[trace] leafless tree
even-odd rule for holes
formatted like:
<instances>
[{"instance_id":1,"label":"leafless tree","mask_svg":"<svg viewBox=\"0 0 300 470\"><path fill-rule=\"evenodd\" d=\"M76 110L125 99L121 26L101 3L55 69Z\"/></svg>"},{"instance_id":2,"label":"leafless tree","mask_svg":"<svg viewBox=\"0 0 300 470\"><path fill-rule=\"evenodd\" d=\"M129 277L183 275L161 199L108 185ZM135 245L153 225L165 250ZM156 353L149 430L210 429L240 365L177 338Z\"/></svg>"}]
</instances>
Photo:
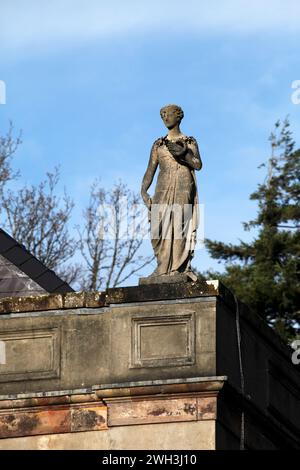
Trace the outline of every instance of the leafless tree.
<instances>
[{"instance_id":1,"label":"leafless tree","mask_svg":"<svg viewBox=\"0 0 300 470\"><path fill-rule=\"evenodd\" d=\"M21 143L21 133L18 137L14 137L13 132L13 126L10 122L9 128L6 134L2 135L0 133L0 197L3 193L3 189L6 183L11 180L16 179L19 175L19 171L13 171L11 165L12 159L18 147Z\"/></svg>"},{"instance_id":2,"label":"leafless tree","mask_svg":"<svg viewBox=\"0 0 300 470\"><path fill-rule=\"evenodd\" d=\"M81 263L73 263L69 260L62 265L59 265L55 270L55 272L58 276L69 284L76 290L76 286L81 285L81 279L83 278L84 274L84 269ZM76 246L75 253L77 250L77 243Z\"/></svg>"},{"instance_id":3,"label":"leafless tree","mask_svg":"<svg viewBox=\"0 0 300 470\"><path fill-rule=\"evenodd\" d=\"M97 180L91 187L89 204L83 212L84 228L78 227L79 239L79 247L86 264L86 277L81 287L90 290L98 290L109 287L119 286L131 276L139 271L153 260L153 256L145 256L139 253L146 230L141 217L141 207L139 197L122 182L116 183L112 189L108 191L102 188Z\"/></svg>"},{"instance_id":4,"label":"leafless tree","mask_svg":"<svg viewBox=\"0 0 300 470\"><path fill-rule=\"evenodd\" d=\"M57 187L59 180L59 169L56 167L53 173L48 172L46 178L38 185L25 186L18 191L6 190L2 198L2 209L5 217L4 226L13 237L22 244L34 255L50 269L54 269L57 273L62 275L64 279L70 282L75 280L78 274L79 266L67 266L66 262L70 260L74 254L76 249L76 240L69 234L68 225L74 204L65 191L62 199L56 195Z\"/></svg>"},{"instance_id":5,"label":"leafless tree","mask_svg":"<svg viewBox=\"0 0 300 470\"><path fill-rule=\"evenodd\" d=\"M0 138L0 204L1 226L49 268L54 270L63 279L81 288L89 290L99 290L103 288L119 286L153 260L153 256L143 256L140 249L149 224L141 224L141 213L140 198L131 191L121 182L115 184L111 190L102 189L98 180L91 188L89 203L83 214L83 222L77 229L80 239L70 234L69 227L71 215L74 204L65 191L62 197L57 196L57 187L59 180L59 170L47 173L46 178L38 185L26 185L18 190L8 189L7 183L19 176L19 172L14 172L11 165L13 157L21 141L21 137L14 137L13 127L11 123L8 132ZM73 263L72 259L79 248L83 262ZM126 214L123 213L126 205ZM124 234L124 221L126 226Z\"/></svg>"}]
</instances>

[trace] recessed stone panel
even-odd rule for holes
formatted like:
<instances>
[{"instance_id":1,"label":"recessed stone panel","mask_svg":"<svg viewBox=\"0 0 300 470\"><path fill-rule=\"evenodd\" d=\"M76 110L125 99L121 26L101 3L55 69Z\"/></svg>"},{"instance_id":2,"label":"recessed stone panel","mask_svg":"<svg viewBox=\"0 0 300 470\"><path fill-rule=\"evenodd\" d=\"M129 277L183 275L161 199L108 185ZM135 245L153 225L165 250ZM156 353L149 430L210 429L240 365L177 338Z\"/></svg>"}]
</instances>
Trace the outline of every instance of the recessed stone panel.
<instances>
[{"instance_id":1,"label":"recessed stone panel","mask_svg":"<svg viewBox=\"0 0 300 470\"><path fill-rule=\"evenodd\" d=\"M0 382L12 382L17 381L59 377L60 349L60 337L58 328L51 328L53 329L0 332L0 340L5 349L5 363L0 363Z\"/></svg>"},{"instance_id":2,"label":"recessed stone panel","mask_svg":"<svg viewBox=\"0 0 300 470\"><path fill-rule=\"evenodd\" d=\"M131 368L152 367L159 367L185 365L190 365L195 363L195 325L194 312L185 312L176 314L150 316L144 317L138 316L132 318L131 353Z\"/></svg>"}]
</instances>

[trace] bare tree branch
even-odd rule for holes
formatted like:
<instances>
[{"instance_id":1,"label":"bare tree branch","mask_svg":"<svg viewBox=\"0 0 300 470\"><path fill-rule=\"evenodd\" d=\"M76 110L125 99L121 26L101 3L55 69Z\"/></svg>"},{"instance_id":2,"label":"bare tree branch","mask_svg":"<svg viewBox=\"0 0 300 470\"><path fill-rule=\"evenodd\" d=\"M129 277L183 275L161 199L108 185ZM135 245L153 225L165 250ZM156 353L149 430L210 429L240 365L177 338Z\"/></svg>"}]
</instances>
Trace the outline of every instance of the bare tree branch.
<instances>
[{"instance_id":1,"label":"bare tree branch","mask_svg":"<svg viewBox=\"0 0 300 470\"><path fill-rule=\"evenodd\" d=\"M100 182L96 180L92 186L88 205L83 214L85 225L83 229L77 227L80 241L79 245L81 253L86 264L86 278L81 287L91 290L98 290L109 287L116 287L143 268L153 260L153 256L137 255L141 247L147 228L138 222L141 215L142 206L138 204L138 196L128 189L126 185L121 182L117 183L109 192L100 187Z\"/></svg>"},{"instance_id":2,"label":"bare tree branch","mask_svg":"<svg viewBox=\"0 0 300 470\"><path fill-rule=\"evenodd\" d=\"M62 199L56 196L56 191L59 180L59 169L56 167L53 173L47 173L46 179L37 186L26 186L15 192L8 190L2 198L2 205L3 211L6 217L5 226L9 232L15 239L21 243L34 255L49 268L57 270L63 266L64 278L68 277L74 279L75 273L79 269L70 266L68 270L65 264L74 254L76 250L76 242L74 238L69 235L68 225L74 204L65 191Z\"/></svg>"},{"instance_id":3,"label":"bare tree branch","mask_svg":"<svg viewBox=\"0 0 300 470\"><path fill-rule=\"evenodd\" d=\"M13 171L11 165L12 159L18 147L21 143L21 132L18 137L14 137L13 132L14 129L12 124L10 121L9 129L5 135L0 135L0 195L2 195L3 188L7 182L17 178L19 175L19 171Z\"/></svg>"}]
</instances>

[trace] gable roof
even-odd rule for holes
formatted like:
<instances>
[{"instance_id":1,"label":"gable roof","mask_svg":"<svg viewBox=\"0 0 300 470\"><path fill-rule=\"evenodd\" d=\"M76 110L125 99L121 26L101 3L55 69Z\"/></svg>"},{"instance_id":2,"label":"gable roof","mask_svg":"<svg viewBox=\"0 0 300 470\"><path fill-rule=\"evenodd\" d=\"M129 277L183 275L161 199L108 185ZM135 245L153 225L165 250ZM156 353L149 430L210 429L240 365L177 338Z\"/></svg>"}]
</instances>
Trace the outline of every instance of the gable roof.
<instances>
[{"instance_id":1,"label":"gable roof","mask_svg":"<svg viewBox=\"0 0 300 470\"><path fill-rule=\"evenodd\" d=\"M10 284L18 284L20 277L16 272L23 273L31 279L38 288L39 285L41 289L49 293L61 293L72 292L74 291L67 282L64 281L48 268L27 250L23 245L19 243L1 228L0 231L0 256L8 262L8 266L14 265L16 268L14 277L10 280ZM0 287L1 283L1 271L0 273ZM18 292L18 288L15 288L16 292ZM6 271L8 270L6 265Z\"/></svg>"}]
</instances>

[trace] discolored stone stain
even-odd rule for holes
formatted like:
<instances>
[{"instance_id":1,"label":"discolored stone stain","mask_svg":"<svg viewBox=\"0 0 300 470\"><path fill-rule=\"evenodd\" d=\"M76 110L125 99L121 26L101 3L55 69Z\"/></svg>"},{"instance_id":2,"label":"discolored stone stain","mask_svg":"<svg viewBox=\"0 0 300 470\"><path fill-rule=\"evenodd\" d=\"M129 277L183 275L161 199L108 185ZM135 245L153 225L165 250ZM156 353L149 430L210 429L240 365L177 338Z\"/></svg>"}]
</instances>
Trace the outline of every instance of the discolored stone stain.
<instances>
[{"instance_id":1,"label":"discolored stone stain","mask_svg":"<svg viewBox=\"0 0 300 470\"><path fill-rule=\"evenodd\" d=\"M32 431L39 426L39 418L35 415L31 416L27 415L23 415L20 420L19 425L20 429L25 433L28 433Z\"/></svg>"},{"instance_id":2,"label":"discolored stone stain","mask_svg":"<svg viewBox=\"0 0 300 470\"><path fill-rule=\"evenodd\" d=\"M0 421L0 437L7 437L19 435L28 435L39 426L40 419L35 415L22 414L18 416L13 414L9 414L2 417Z\"/></svg>"},{"instance_id":3,"label":"discolored stone stain","mask_svg":"<svg viewBox=\"0 0 300 470\"><path fill-rule=\"evenodd\" d=\"M184 406L184 412L193 416L196 413L197 409L195 405L190 405L192 404L185 403Z\"/></svg>"},{"instance_id":4,"label":"discolored stone stain","mask_svg":"<svg viewBox=\"0 0 300 470\"><path fill-rule=\"evenodd\" d=\"M202 401L199 400L198 411L198 419L211 419L215 417L216 411L216 404L215 400L211 400L203 402L206 399L202 399Z\"/></svg>"},{"instance_id":5,"label":"discolored stone stain","mask_svg":"<svg viewBox=\"0 0 300 470\"><path fill-rule=\"evenodd\" d=\"M201 414L210 413L214 411L214 405L211 403L209 403L203 407L200 411Z\"/></svg>"},{"instance_id":6,"label":"discolored stone stain","mask_svg":"<svg viewBox=\"0 0 300 470\"><path fill-rule=\"evenodd\" d=\"M166 408L162 407L160 408L156 408L153 410L148 411L148 415L151 416L162 416L160 415L168 416L172 415L172 412L168 411Z\"/></svg>"},{"instance_id":7,"label":"discolored stone stain","mask_svg":"<svg viewBox=\"0 0 300 470\"><path fill-rule=\"evenodd\" d=\"M6 424L12 424L16 419L14 415L6 415L8 416L4 416L2 420L3 423Z\"/></svg>"},{"instance_id":8,"label":"discolored stone stain","mask_svg":"<svg viewBox=\"0 0 300 470\"><path fill-rule=\"evenodd\" d=\"M90 430L97 429L105 424L105 418L100 414L93 410L79 409L72 409L72 431Z\"/></svg>"}]
</instances>

